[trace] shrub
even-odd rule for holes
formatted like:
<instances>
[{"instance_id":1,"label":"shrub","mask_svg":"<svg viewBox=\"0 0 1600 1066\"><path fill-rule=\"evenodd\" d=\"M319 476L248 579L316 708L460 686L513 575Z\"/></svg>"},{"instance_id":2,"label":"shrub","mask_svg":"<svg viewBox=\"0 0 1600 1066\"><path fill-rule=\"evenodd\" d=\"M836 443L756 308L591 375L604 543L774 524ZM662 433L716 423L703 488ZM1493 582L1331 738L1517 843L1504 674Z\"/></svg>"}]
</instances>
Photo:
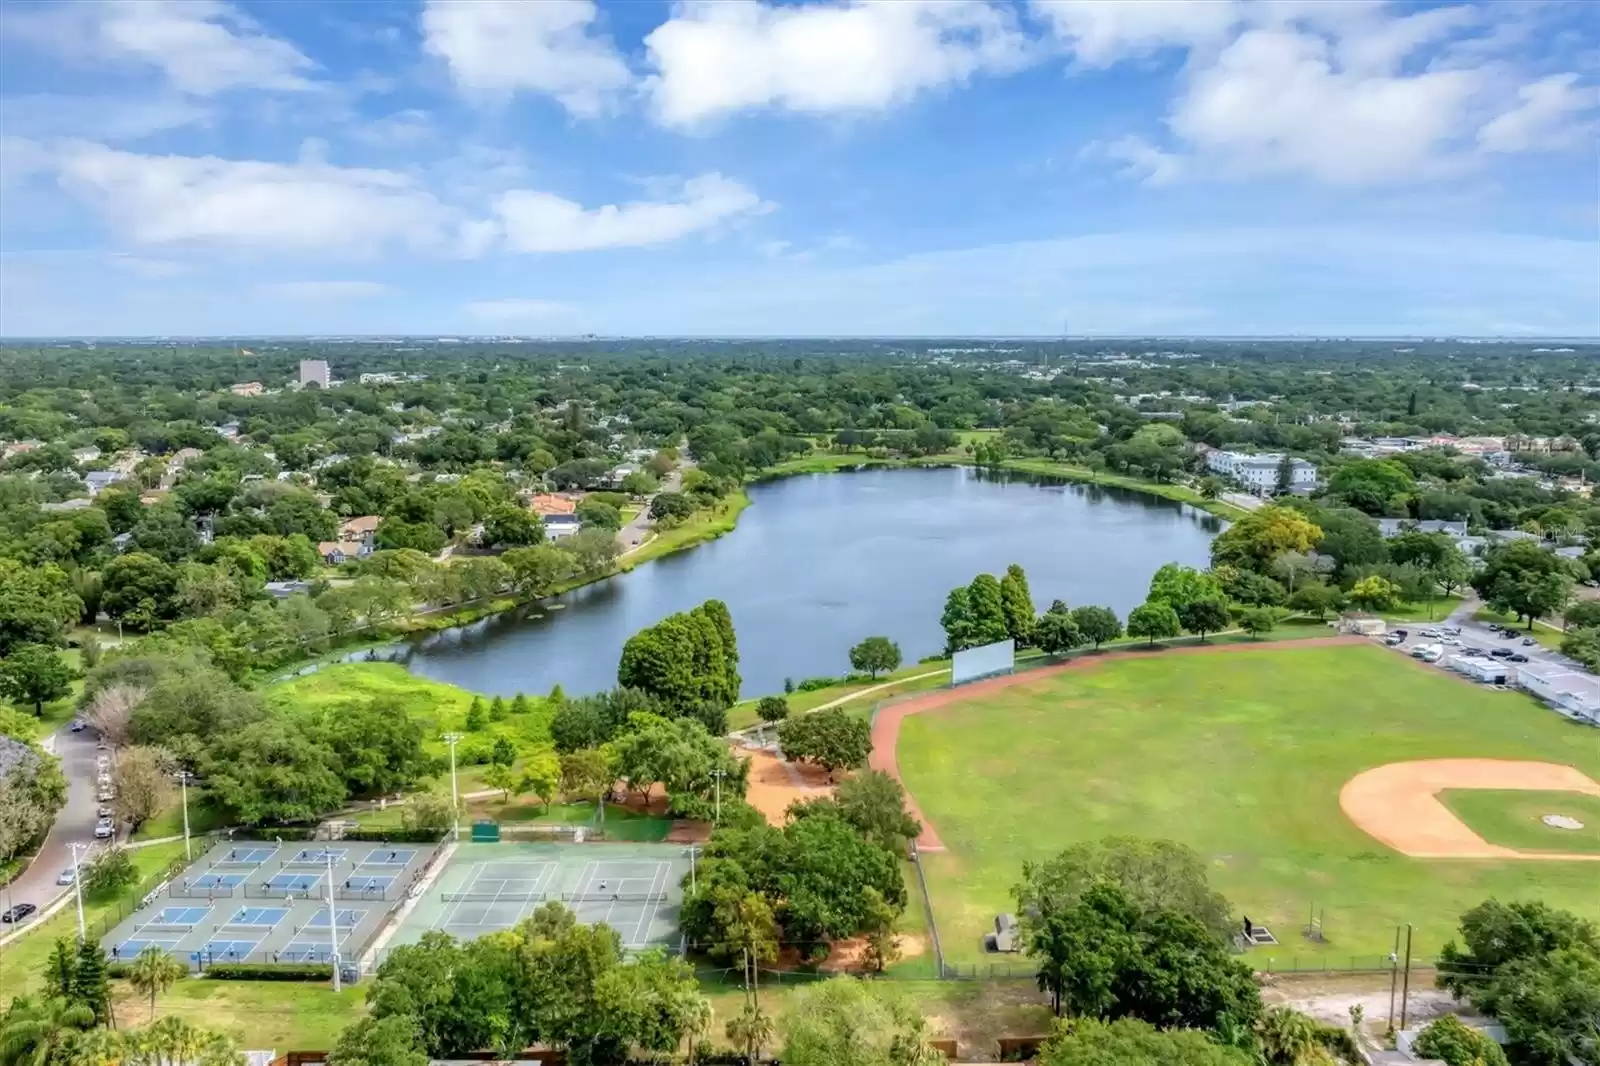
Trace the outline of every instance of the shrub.
<instances>
[{"instance_id":1,"label":"shrub","mask_svg":"<svg viewBox=\"0 0 1600 1066\"><path fill-rule=\"evenodd\" d=\"M1418 1038L1413 1049L1420 1057L1442 1060L1450 1066L1506 1066L1507 1060L1500 1046L1482 1033L1465 1025L1455 1015L1447 1015L1431 1023Z\"/></svg>"},{"instance_id":2,"label":"shrub","mask_svg":"<svg viewBox=\"0 0 1600 1066\"><path fill-rule=\"evenodd\" d=\"M253 963L216 963L206 967L205 972L208 977L219 980L306 982L330 981L332 977L332 965L328 963L305 963L283 964Z\"/></svg>"}]
</instances>

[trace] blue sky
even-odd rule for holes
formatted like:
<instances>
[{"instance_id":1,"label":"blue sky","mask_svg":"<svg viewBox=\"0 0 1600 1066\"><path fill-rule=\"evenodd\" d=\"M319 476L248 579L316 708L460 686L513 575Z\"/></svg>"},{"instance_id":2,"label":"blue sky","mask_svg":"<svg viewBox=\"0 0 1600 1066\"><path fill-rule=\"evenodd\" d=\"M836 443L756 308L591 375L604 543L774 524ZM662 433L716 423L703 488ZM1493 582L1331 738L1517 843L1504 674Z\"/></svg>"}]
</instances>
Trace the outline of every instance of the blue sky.
<instances>
[{"instance_id":1,"label":"blue sky","mask_svg":"<svg viewBox=\"0 0 1600 1066\"><path fill-rule=\"evenodd\" d=\"M1586 3L1388 4L1348 0L895 0L862 4L552 0L314 4L149 0L32 4L0 0L0 335L301 333L912 334L1600 334L1600 10Z\"/></svg>"}]
</instances>

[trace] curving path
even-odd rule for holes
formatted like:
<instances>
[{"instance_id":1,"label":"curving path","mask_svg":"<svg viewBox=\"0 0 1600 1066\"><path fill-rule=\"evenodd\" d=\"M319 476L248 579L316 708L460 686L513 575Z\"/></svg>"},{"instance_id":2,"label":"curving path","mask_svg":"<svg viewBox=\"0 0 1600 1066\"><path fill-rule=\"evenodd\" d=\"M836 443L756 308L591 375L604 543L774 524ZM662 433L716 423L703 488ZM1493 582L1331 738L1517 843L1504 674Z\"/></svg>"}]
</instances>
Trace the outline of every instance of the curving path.
<instances>
[{"instance_id":1,"label":"curving path","mask_svg":"<svg viewBox=\"0 0 1600 1066\"><path fill-rule=\"evenodd\" d=\"M1351 646L1371 643L1364 637L1340 636L1257 643L1218 645L1198 645L1170 648L1159 651L1122 651L1083 655L1052 665L910 697L904 701L879 708L872 720L872 748L869 758L870 767L887 773L903 784L897 762L897 745L902 722L908 716L981 696L987 693L1048 679L1067 671L1119 660L1194 654L1223 654L1239 651L1256 652L1326 646ZM921 851L944 851L945 847L936 830L917 804L914 796L907 789L906 800L908 808L923 826L916 842Z\"/></svg>"}]
</instances>

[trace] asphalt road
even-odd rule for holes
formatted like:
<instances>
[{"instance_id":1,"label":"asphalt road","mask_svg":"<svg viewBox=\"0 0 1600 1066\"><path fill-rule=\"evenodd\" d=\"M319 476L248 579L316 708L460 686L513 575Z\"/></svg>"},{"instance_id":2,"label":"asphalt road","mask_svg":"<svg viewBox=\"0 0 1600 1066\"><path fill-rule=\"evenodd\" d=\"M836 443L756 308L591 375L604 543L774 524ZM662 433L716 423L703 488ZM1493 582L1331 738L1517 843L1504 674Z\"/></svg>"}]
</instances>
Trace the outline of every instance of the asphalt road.
<instances>
[{"instance_id":1,"label":"asphalt road","mask_svg":"<svg viewBox=\"0 0 1600 1066\"><path fill-rule=\"evenodd\" d=\"M1448 618L1433 622L1417 622L1403 623L1390 628L1405 628L1409 633L1401 649L1407 651L1421 644L1438 643L1438 639L1421 636L1422 630L1444 626L1458 627L1461 631L1458 638L1459 644L1445 644L1445 656L1460 653L1465 647L1476 647L1488 652L1498 648L1504 648L1526 655L1532 661L1553 663L1567 669L1584 670L1581 665L1554 650L1539 644L1523 645L1522 641L1527 635L1518 627L1519 633L1515 639L1505 639L1500 634L1473 620L1472 615L1483 605L1475 600L1468 600L1459 605Z\"/></svg>"},{"instance_id":2,"label":"asphalt road","mask_svg":"<svg viewBox=\"0 0 1600 1066\"><path fill-rule=\"evenodd\" d=\"M25 872L0 893L0 902L6 906L29 901L41 909L64 890L55 883L61 871L72 864L68 842L95 843L93 832L97 820L96 779L96 738L90 729L74 734L64 725L55 736L55 751L62 759L62 769L68 783L67 801L38 854Z\"/></svg>"},{"instance_id":3,"label":"asphalt road","mask_svg":"<svg viewBox=\"0 0 1600 1066\"><path fill-rule=\"evenodd\" d=\"M618 532L618 541L624 554L641 546L650 531L649 505L653 496L646 499L640 512ZM668 473L661 483L659 491L672 492L678 491L682 480L681 469L674 469Z\"/></svg>"}]
</instances>

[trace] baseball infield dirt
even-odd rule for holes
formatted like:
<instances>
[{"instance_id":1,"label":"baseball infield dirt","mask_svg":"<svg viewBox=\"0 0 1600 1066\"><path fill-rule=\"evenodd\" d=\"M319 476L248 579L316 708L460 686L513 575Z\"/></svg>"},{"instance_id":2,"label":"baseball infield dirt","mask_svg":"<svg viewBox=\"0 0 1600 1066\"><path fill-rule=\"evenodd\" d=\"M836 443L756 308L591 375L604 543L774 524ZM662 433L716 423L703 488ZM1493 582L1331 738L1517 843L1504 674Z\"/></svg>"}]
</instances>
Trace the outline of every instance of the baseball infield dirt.
<instances>
[{"instance_id":1,"label":"baseball infield dirt","mask_svg":"<svg viewBox=\"0 0 1600 1066\"><path fill-rule=\"evenodd\" d=\"M1437 793L1449 789L1567 791L1600 796L1600 785L1573 767L1544 762L1484 759L1440 759L1392 763L1357 774L1340 791L1340 806L1348 817L1361 829L1388 846L1410 857L1441 859L1494 859L1600 861L1600 854L1525 852L1488 843L1439 801Z\"/></svg>"}]
</instances>

